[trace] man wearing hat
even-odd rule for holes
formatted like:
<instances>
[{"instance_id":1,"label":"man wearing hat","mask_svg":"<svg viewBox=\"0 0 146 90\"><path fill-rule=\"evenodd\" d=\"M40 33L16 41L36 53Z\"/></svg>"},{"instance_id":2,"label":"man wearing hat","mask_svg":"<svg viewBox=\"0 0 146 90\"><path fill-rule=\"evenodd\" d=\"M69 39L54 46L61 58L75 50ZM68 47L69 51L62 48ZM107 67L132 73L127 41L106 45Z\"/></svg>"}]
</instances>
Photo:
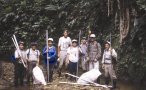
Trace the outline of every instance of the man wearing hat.
<instances>
[{"instance_id":1,"label":"man wearing hat","mask_svg":"<svg viewBox=\"0 0 146 90\"><path fill-rule=\"evenodd\" d=\"M34 81L33 80L32 75L32 71L35 66L38 65L39 65L40 56L40 52L41 51L37 50L36 46L37 48L37 43L36 42L32 42L31 44L31 48L26 51L28 64L28 84L30 84L30 80Z\"/></svg>"},{"instance_id":2,"label":"man wearing hat","mask_svg":"<svg viewBox=\"0 0 146 90\"><path fill-rule=\"evenodd\" d=\"M48 52L47 50L47 46L44 47L43 52L43 56L45 60L45 65L47 68L47 60L49 60L49 82L52 82L53 78L53 73L55 65L57 61L57 54L55 46L53 46L53 38L49 38L48 41ZM47 52L48 54L48 59L47 56Z\"/></svg>"},{"instance_id":3,"label":"man wearing hat","mask_svg":"<svg viewBox=\"0 0 146 90\"><path fill-rule=\"evenodd\" d=\"M114 57L117 61L117 54L115 50L110 47L111 45L111 43L107 41L105 44L105 48L102 59L102 67L105 73L105 84L108 85L109 83L108 77L110 76L110 78L114 81L112 82L113 88L116 88L116 80L117 78L115 72L113 68L112 60Z\"/></svg>"},{"instance_id":4,"label":"man wearing hat","mask_svg":"<svg viewBox=\"0 0 146 90\"><path fill-rule=\"evenodd\" d=\"M94 68L99 69L99 60L101 56L101 47L99 43L95 40L95 36L96 38L95 34L91 34L90 37L90 39L88 45L88 50L87 48L88 52L88 58L89 66L89 70L94 69Z\"/></svg>"},{"instance_id":5,"label":"man wearing hat","mask_svg":"<svg viewBox=\"0 0 146 90\"><path fill-rule=\"evenodd\" d=\"M68 67L69 73L72 74L76 75L77 73L77 63L79 60L79 53L81 52L82 53L81 49L77 46L77 41L78 40L74 39L72 41L72 46L70 46L67 50L68 64L69 62ZM70 81L74 80L76 80L71 77L70 79L72 80Z\"/></svg>"},{"instance_id":6,"label":"man wearing hat","mask_svg":"<svg viewBox=\"0 0 146 90\"><path fill-rule=\"evenodd\" d=\"M80 47L82 51L81 61L83 72L86 72L87 68L86 58L87 56L87 44L86 37L83 37L81 41L81 43Z\"/></svg>"},{"instance_id":7,"label":"man wearing hat","mask_svg":"<svg viewBox=\"0 0 146 90\"><path fill-rule=\"evenodd\" d=\"M21 55L21 58L17 50L15 50L15 55L14 53L15 57L16 60L14 64L15 66L14 74L15 72L14 80L16 88L18 85L21 85L21 87L24 83L24 78L26 69L25 69L24 65L23 65L21 60L23 60L25 64L26 62L27 64L26 56L26 52L24 48L24 42L20 41L19 44L20 51Z\"/></svg>"},{"instance_id":8,"label":"man wearing hat","mask_svg":"<svg viewBox=\"0 0 146 90\"><path fill-rule=\"evenodd\" d=\"M66 63L67 51L68 47L72 45L72 43L70 37L68 37L68 32L66 29L63 34L65 36L63 36L59 38L58 47L58 54L59 60L58 58L59 62L59 70L58 71L60 77L61 75L62 67L64 63L65 61ZM66 67L67 69L67 64Z\"/></svg>"}]
</instances>

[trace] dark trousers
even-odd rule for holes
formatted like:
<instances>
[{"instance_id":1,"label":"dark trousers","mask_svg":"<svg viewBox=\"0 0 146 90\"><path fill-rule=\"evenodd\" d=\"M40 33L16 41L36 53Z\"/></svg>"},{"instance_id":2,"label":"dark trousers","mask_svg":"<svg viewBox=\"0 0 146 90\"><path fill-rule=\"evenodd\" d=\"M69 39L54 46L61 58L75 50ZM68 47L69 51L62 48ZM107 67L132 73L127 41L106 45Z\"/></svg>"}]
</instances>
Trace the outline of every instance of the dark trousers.
<instances>
[{"instance_id":1,"label":"dark trousers","mask_svg":"<svg viewBox=\"0 0 146 90\"><path fill-rule=\"evenodd\" d=\"M14 78L15 80L14 79L15 85L16 86L25 84L24 83L24 78L26 71L26 70L23 65L22 63L15 62L17 63L13 64L15 65L14 75L15 74Z\"/></svg>"},{"instance_id":2,"label":"dark trousers","mask_svg":"<svg viewBox=\"0 0 146 90\"><path fill-rule=\"evenodd\" d=\"M55 64L49 64L49 82L52 82L53 78L53 74L55 66ZM47 79L48 81L48 77L47 75ZM48 71L47 74L48 76ZM46 67L47 69L47 66Z\"/></svg>"},{"instance_id":3,"label":"dark trousers","mask_svg":"<svg viewBox=\"0 0 146 90\"><path fill-rule=\"evenodd\" d=\"M32 62L28 62L28 71L27 80L29 85L32 80L33 83L33 73L32 72L34 67L36 66L37 62L35 61L30 61Z\"/></svg>"},{"instance_id":4,"label":"dark trousers","mask_svg":"<svg viewBox=\"0 0 146 90\"><path fill-rule=\"evenodd\" d=\"M77 73L77 61L76 63L69 61L68 70L70 74L76 75ZM72 76L70 79L74 80L73 79Z\"/></svg>"}]
</instances>

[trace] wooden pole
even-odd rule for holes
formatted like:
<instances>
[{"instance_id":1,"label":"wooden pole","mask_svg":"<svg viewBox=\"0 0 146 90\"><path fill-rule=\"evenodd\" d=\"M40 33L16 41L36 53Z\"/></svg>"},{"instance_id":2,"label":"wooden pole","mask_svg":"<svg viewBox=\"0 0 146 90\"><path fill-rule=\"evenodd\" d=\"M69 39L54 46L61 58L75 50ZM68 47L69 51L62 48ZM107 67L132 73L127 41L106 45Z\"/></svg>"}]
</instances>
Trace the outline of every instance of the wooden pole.
<instances>
[{"instance_id":1,"label":"wooden pole","mask_svg":"<svg viewBox=\"0 0 146 90\"><path fill-rule=\"evenodd\" d=\"M79 72L79 60L77 63L77 71L76 75L78 76ZM79 33L79 49L80 47L80 43L81 31Z\"/></svg>"},{"instance_id":2,"label":"wooden pole","mask_svg":"<svg viewBox=\"0 0 146 90\"><path fill-rule=\"evenodd\" d=\"M96 86L100 86L105 88L109 88L107 86L98 84L94 82L82 79L80 80L82 80L95 85ZM79 77L68 73L65 73L68 75L76 78L79 79Z\"/></svg>"}]
</instances>

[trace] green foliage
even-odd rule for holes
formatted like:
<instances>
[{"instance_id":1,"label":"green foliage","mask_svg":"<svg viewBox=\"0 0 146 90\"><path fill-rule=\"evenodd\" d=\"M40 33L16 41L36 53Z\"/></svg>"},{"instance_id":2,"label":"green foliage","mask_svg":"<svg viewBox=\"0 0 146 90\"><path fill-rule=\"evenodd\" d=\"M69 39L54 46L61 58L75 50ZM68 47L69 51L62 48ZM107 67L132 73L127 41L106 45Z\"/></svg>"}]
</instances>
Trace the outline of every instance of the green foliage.
<instances>
[{"instance_id":1,"label":"green foliage","mask_svg":"<svg viewBox=\"0 0 146 90\"><path fill-rule=\"evenodd\" d=\"M117 24L119 20L119 14L116 21L114 15L118 7L117 8L113 8L113 13L114 14L109 17L107 15L107 0L0 0L0 43L0 49L4 49L5 46L10 48L7 49L12 49L11 47L13 44L11 38L14 33L18 38L18 40L22 40L25 41L27 46L29 46L30 41L37 41L39 44L39 49L41 50L45 43L45 30L49 30L49 37L53 37L55 40L56 45L58 41L58 39L62 34L62 33L65 27L69 30L71 38L77 38L78 40L78 34L81 29L83 32L82 36L87 36L87 31L89 30L93 31L96 35L98 40L102 41L105 40L109 40L110 36L110 30L112 33L112 43L115 48L118 49L119 53L118 74L120 77L127 77L131 79L132 81L136 76L137 80L140 80L146 76L144 71L146 71L146 65L142 58L140 58L140 50L139 52L137 48L133 49L135 47L134 46L129 38L125 38L128 43L129 44L123 44L123 46L122 47L119 43L119 30L115 28L115 20ZM145 0L134 0L136 1L131 1L138 5L138 11L140 9L139 8L144 9L146 9L146 5ZM133 25L132 21L134 21L132 15L131 18L131 26ZM119 27L118 23L116 27L119 28ZM115 3L113 6L116 7ZM130 32L129 37L131 36Z\"/></svg>"},{"instance_id":2,"label":"green foliage","mask_svg":"<svg viewBox=\"0 0 146 90\"><path fill-rule=\"evenodd\" d=\"M146 1L144 0L137 0L137 4L139 5L141 9L145 9L146 11Z\"/></svg>"}]
</instances>

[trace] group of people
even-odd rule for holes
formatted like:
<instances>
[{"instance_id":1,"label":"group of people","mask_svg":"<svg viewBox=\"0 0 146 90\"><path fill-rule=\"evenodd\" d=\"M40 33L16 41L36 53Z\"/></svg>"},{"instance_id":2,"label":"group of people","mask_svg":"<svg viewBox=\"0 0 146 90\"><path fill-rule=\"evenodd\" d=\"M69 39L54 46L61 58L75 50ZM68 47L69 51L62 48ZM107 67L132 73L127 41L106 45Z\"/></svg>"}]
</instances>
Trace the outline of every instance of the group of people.
<instances>
[{"instance_id":1,"label":"group of people","mask_svg":"<svg viewBox=\"0 0 146 90\"><path fill-rule=\"evenodd\" d=\"M70 40L72 39L68 36L68 32L66 29L63 33L63 36L59 38L57 50L56 48L53 44L53 38L49 38L48 41L48 50L46 45L43 49L43 53L42 54L44 58L44 62L47 69L47 60L49 63L49 74L49 82L51 82L53 81L53 77L54 69L57 62L58 64L59 62L57 72L58 70L58 75L59 77L62 76L63 68L64 64L65 66L65 70L69 73L74 75L78 75L78 67L81 66L83 71L83 72L87 72L93 69L101 70L100 69L100 59L102 64L102 69L104 70L105 82L106 85L110 84L109 83L109 76L112 80L113 86L116 87L116 82L117 76L116 78L115 72L113 66L112 60L113 58L115 59L117 58L117 54L115 50L111 48L111 43L107 41L105 44L105 48L103 54L102 53L101 46L96 40L96 35L94 34L90 34L88 37L88 38L83 37L80 45L78 45L78 41L75 39ZM32 44L31 42L31 48L25 51L24 46L24 42L19 42L19 47L21 51L21 58L17 51L16 49L15 54L15 59L16 57L15 67L15 86L22 85L23 85L25 75L27 72L27 80L29 85L32 80L33 82L33 76L32 72L34 67L39 65L40 59L40 55L41 55L39 50L37 50L37 43L33 42ZM27 71L26 69L23 65L21 59L22 57L24 61L27 65ZM76 80L71 77L69 78L72 82L72 80Z\"/></svg>"}]
</instances>

